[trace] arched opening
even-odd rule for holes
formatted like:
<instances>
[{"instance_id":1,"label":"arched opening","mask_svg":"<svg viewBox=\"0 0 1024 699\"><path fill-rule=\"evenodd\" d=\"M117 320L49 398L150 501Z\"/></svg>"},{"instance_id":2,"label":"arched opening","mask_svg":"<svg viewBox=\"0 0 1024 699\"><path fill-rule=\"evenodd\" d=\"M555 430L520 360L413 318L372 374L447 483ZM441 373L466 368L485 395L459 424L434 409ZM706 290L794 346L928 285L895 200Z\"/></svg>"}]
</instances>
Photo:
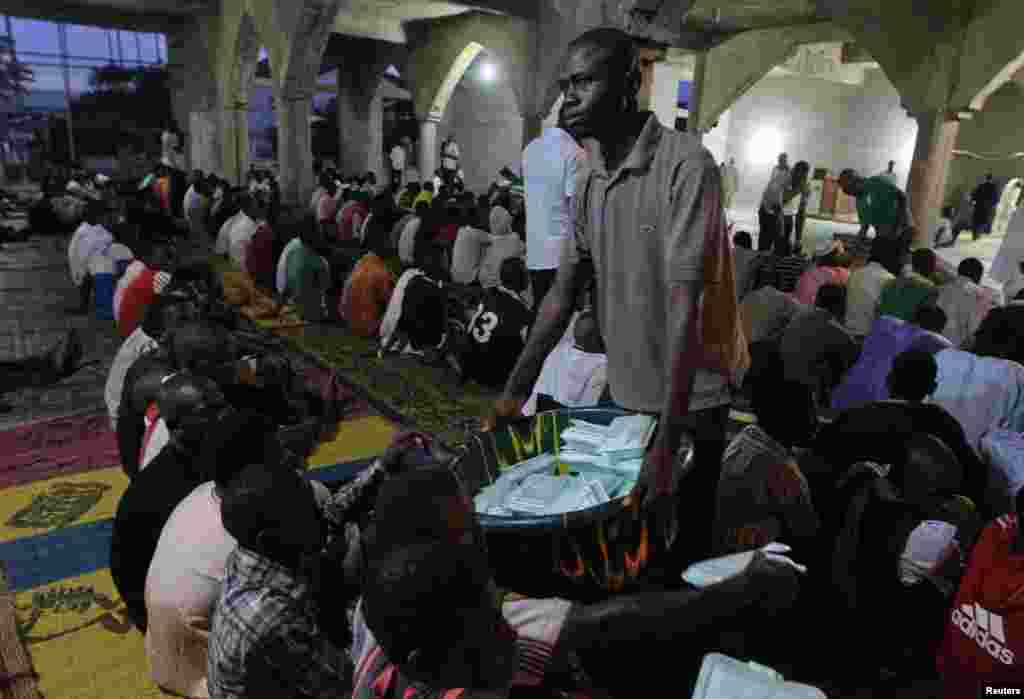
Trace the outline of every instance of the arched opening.
<instances>
[{"instance_id":1,"label":"arched opening","mask_svg":"<svg viewBox=\"0 0 1024 699\"><path fill-rule=\"evenodd\" d=\"M431 118L437 121L437 148L447 137L454 137L461 150L460 165L468 189L476 191L485 189L496 179L503 166L519 173L522 145L523 123L507 63L499 56L474 41L459 54L448 72L431 106Z\"/></svg>"},{"instance_id":2,"label":"arched opening","mask_svg":"<svg viewBox=\"0 0 1024 699\"><path fill-rule=\"evenodd\" d=\"M247 90L248 100L248 159L253 166L263 169L277 161L277 116L274 98L273 77L268 52L262 46L258 51L258 60L255 66L252 80Z\"/></svg>"}]
</instances>

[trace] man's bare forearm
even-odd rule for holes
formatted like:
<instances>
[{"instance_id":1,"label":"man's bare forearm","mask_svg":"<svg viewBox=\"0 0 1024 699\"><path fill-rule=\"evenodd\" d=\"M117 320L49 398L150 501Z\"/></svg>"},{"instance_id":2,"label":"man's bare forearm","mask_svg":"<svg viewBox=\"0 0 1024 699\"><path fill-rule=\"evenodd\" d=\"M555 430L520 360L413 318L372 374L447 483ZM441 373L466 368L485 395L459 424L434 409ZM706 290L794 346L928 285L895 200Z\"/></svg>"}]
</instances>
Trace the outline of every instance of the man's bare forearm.
<instances>
[{"instance_id":1,"label":"man's bare forearm","mask_svg":"<svg viewBox=\"0 0 1024 699\"><path fill-rule=\"evenodd\" d=\"M573 303L565 298L556 288L549 292L542 303L526 345L515 366L505 386L504 395L508 397L523 397L529 395L543 367L544 361L564 334L572 317Z\"/></svg>"},{"instance_id":2,"label":"man's bare forearm","mask_svg":"<svg viewBox=\"0 0 1024 699\"><path fill-rule=\"evenodd\" d=\"M616 597L597 604L576 606L572 609L558 643L560 647L578 650L590 648L602 643L657 641L669 641L683 635L703 632L710 628L734 619L736 614L752 607L757 596L751 592L747 576L740 575L702 590L671 590Z\"/></svg>"}]
</instances>

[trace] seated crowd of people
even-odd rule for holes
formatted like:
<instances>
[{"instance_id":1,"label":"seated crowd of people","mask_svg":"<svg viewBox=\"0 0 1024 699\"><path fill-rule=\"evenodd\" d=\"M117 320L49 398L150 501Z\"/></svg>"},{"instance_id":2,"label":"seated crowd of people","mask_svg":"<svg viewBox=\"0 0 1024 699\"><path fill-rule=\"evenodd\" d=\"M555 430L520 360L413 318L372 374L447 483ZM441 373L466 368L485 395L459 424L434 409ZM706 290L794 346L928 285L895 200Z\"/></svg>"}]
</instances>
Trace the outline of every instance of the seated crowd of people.
<instances>
[{"instance_id":1,"label":"seated crowd of people","mask_svg":"<svg viewBox=\"0 0 1024 699\"><path fill-rule=\"evenodd\" d=\"M130 620L145 636L152 677L163 690L180 696L225 698L256 696L453 697L531 689L550 695L633 696L657 693L667 683L692 685L701 656L717 649L825 680L874 673L910 677L939 668L948 697L972 696L978 683L1013 682L1021 677L1018 639L1005 630L1021 628L1022 494L1010 514L994 503L993 465L979 445L992 429L1024 430L1024 338L1015 328L1024 293L1007 300L982 285L982 262L967 258L952 274L929 249L911 251L902 240L877 236L866 259L849 255L838 242L820 245L813 261L793 252L781 230L769 250L755 251L749 233L734 236L736 293L752 361L736 401L749 400L749 423L735 431L722 459L710 551L723 556L785 541L809 570L803 577L758 553L742 574L698 591L680 582L677 572L694 561L672 561L676 579L653 579L646 588L594 602L522 597L497 589L470 497L449 466L454 456L427 434L402 433L373 466L340 488L310 480L305 465L316 439L288 441L282 428L316 420L326 401L285 359L250 339L208 259L182 259L180 239L209 244L266 295L297 307L307 322L333 322L378 343L380 354L414 355L491 388L501 388L523 350L538 307L525 262L525 203L506 187L477 195L429 182L392 193L371 175L345 179L332 170L318 172L318 188L305 211L281 213L273 179L255 172L244 189L195 172L176 206L164 192L177 177L162 166L138 191L119 193L81 184L70 195L82 204L47 204L70 235L69 266L85 309L105 296L124 341L108 377L106 400L130 484L117 509L111 548L111 573ZM604 340L592 290L583 291L566 335L546 359L525 414L608 401ZM797 637L818 634L825 614L847 639L795 647L773 632L782 617ZM622 672L623 663L672 648L674 665L645 673ZM878 634L879 612L906 615L907 623ZM937 536L941 522L953 528L956 538Z\"/></svg>"}]
</instances>

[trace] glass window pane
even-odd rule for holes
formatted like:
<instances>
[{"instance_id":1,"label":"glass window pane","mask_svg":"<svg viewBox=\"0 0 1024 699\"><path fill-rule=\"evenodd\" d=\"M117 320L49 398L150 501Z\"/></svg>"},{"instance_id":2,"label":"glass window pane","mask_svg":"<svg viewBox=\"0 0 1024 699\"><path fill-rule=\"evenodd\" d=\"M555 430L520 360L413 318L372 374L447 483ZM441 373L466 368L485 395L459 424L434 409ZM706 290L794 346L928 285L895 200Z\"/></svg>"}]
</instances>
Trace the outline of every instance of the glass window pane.
<instances>
[{"instance_id":1,"label":"glass window pane","mask_svg":"<svg viewBox=\"0 0 1024 699\"><path fill-rule=\"evenodd\" d=\"M63 99L64 89L64 81L63 72L59 66L34 64L30 66L33 71L34 79L29 87L31 95L40 94L39 99L46 100Z\"/></svg>"},{"instance_id":2,"label":"glass window pane","mask_svg":"<svg viewBox=\"0 0 1024 699\"><path fill-rule=\"evenodd\" d=\"M140 36L142 48L142 60L147 63L154 63L158 61L157 52L157 35L151 33L147 33Z\"/></svg>"},{"instance_id":3,"label":"glass window pane","mask_svg":"<svg viewBox=\"0 0 1024 699\"><path fill-rule=\"evenodd\" d=\"M157 34L158 53L157 58L157 62L162 63L166 62L167 58L167 49L165 36L162 34Z\"/></svg>"},{"instance_id":4,"label":"glass window pane","mask_svg":"<svg viewBox=\"0 0 1024 699\"><path fill-rule=\"evenodd\" d=\"M71 56L96 59L109 59L110 55L107 31L101 28L81 25L67 25L68 52Z\"/></svg>"},{"instance_id":5,"label":"glass window pane","mask_svg":"<svg viewBox=\"0 0 1024 699\"><path fill-rule=\"evenodd\" d=\"M73 98L91 90L90 79L92 72L92 68L80 67L70 68L70 90Z\"/></svg>"},{"instance_id":6,"label":"glass window pane","mask_svg":"<svg viewBox=\"0 0 1024 699\"><path fill-rule=\"evenodd\" d=\"M12 27L18 52L31 52L55 54L59 54L59 43L57 33L57 27L56 23L30 19L12 18Z\"/></svg>"}]
</instances>

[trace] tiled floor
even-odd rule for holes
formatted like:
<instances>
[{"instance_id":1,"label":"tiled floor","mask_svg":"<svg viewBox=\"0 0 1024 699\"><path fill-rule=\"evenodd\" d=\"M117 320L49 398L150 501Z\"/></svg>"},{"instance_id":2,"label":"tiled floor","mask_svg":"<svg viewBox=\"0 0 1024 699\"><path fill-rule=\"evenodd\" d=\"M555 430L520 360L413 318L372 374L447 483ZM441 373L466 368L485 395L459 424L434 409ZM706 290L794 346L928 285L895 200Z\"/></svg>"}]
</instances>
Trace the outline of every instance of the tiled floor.
<instances>
[{"instance_id":1,"label":"tiled floor","mask_svg":"<svg viewBox=\"0 0 1024 699\"><path fill-rule=\"evenodd\" d=\"M120 343L112 321L98 320L94 315L72 316L66 310L78 301L67 271L66 241L58 238L34 238L26 243L4 243L0 250L0 360L14 360L40 354L51 346L71 327L78 329L84 345L82 369L60 383L44 388L24 388L3 395L4 400L13 406L13 410L0 416L0 430L32 420L103 410L103 388L110 363Z\"/></svg>"}]
</instances>

